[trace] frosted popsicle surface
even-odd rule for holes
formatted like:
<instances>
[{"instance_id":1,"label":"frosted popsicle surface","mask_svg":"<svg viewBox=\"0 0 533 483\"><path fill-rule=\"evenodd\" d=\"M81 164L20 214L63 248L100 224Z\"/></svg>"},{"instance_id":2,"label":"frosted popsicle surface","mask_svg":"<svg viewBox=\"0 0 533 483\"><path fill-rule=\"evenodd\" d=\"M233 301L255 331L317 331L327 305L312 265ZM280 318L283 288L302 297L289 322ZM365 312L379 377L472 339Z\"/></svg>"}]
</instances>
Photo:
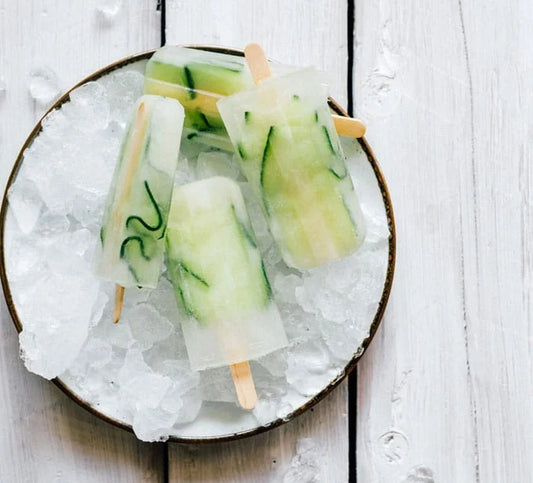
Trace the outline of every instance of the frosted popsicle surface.
<instances>
[{"instance_id":1,"label":"frosted popsicle surface","mask_svg":"<svg viewBox=\"0 0 533 483\"><path fill-rule=\"evenodd\" d=\"M163 258L165 232L172 193L174 176L177 164L184 114L182 106L176 100L157 96L145 95L137 101L125 135L109 193L100 235L101 241L97 272L100 276L125 287L138 286L155 288L160 274Z\"/></svg>"},{"instance_id":2,"label":"frosted popsicle surface","mask_svg":"<svg viewBox=\"0 0 533 483\"><path fill-rule=\"evenodd\" d=\"M162 95L178 99L185 108L186 116L185 124L188 136L194 137L195 133L207 131L225 136L224 125L218 113L216 102L221 98L252 86L253 82L245 61L242 57L174 46L165 46L154 53L146 66L144 93Z\"/></svg>"},{"instance_id":3,"label":"frosted popsicle surface","mask_svg":"<svg viewBox=\"0 0 533 483\"><path fill-rule=\"evenodd\" d=\"M165 46L155 52L146 66L144 93L172 97L179 100L184 107L186 115L184 133L185 139L208 145L217 148L231 151L232 147L216 105L219 99L252 87L254 83L244 57L233 55L175 46ZM294 70L294 68L275 63L271 65L274 72L283 73Z\"/></svg>"},{"instance_id":4,"label":"frosted popsicle surface","mask_svg":"<svg viewBox=\"0 0 533 483\"><path fill-rule=\"evenodd\" d=\"M271 232L279 247L286 265L300 269L308 269L349 255L362 244L365 233L365 224L337 134L335 130L318 73L313 69L305 69L285 76L268 78L255 88L219 100L218 107L236 151L239 155L241 167L263 207Z\"/></svg>"},{"instance_id":5,"label":"frosted popsicle surface","mask_svg":"<svg viewBox=\"0 0 533 483\"><path fill-rule=\"evenodd\" d=\"M272 294L239 187L233 180L221 177L215 177L174 188L166 236L167 262L170 277L173 283L177 301L185 316L182 322L182 326L190 362L192 369L199 370L231 364L257 358L285 346L287 340L279 313L272 298Z\"/></svg>"}]
</instances>

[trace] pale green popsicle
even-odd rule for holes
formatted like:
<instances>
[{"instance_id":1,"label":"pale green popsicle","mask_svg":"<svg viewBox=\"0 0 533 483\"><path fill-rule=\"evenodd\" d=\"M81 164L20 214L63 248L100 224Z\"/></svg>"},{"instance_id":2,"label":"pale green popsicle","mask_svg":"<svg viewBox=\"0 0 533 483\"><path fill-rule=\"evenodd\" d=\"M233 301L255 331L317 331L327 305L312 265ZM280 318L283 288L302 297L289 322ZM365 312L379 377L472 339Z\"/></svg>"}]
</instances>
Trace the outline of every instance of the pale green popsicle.
<instances>
[{"instance_id":1,"label":"pale green popsicle","mask_svg":"<svg viewBox=\"0 0 533 483\"><path fill-rule=\"evenodd\" d=\"M240 161L241 168L262 205L272 234L287 265L300 269L312 268L344 257L355 251L364 241L365 223L328 106L319 75L314 69L305 69L287 75L266 79L256 87L220 100L217 105Z\"/></svg>"},{"instance_id":2,"label":"pale green popsicle","mask_svg":"<svg viewBox=\"0 0 533 483\"><path fill-rule=\"evenodd\" d=\"M173 186L173 180L177 165L184 114L182 106L176 100L152 95L145 95L140 98L135 105L124 139L107 200L101 231L101 248L97 269L99 275L123 287L137 286L155 288L161 271L164 247L164 238Z\"/></svg>"},{"instance_id":3,"label":"pale green popsicle","mask_svg":"<svg viewBox=\"0 0 533 483\"><path fill-rule=\"evenodd\" d=\"M177 301L184 314L182 326L190 362L192 369L197 370L233 364L257 358L285 346L287 340L277 308L273 300L270 286L256 242L239 187L233 180L221 177L213 177L175 188L172 200L166 236L166 243L168 272L174 285Z\"/></svg>"}]
</instances>

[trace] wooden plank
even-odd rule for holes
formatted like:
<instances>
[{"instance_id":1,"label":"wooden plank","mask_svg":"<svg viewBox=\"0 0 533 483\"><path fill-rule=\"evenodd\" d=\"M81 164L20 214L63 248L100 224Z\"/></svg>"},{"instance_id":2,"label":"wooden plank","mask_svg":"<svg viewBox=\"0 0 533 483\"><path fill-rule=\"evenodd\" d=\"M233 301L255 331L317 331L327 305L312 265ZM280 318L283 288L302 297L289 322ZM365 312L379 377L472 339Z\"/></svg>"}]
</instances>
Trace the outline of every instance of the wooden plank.
<instances>
[{"instance_id":1,"label":"wooden plank","mask_svg":"<svg viewBox=\"0 0 533 483\"><path fill-rule=\"evenodd\" d=\"M531 136L532 96L529 88L533 53L528 37L533 8L526 0L509 5L501 0L488 5L431 1L424 5L388 1L356 3L356 52L353 88L356 114L368 123L367 135L388 178L395 208L399 242L395 286L383 326L359 368L357 459L359 481L528 481L533 473L528 440L532 435L531 282L532 272L531 153L527 143Z\"/></svg>"},{"instance_id":2,"label":"wooden plank","mask_svg":"<svg viewBox=\"0 0 533 483\"><path fill-rule=\"evenodd\" d=\"M460 23L456 4L434 1L426 8L387 0L379 3L356 2L354 88L355 112L368 124L367 136L381 163L391 189L397 224L398 246L395 282L384 323L359 367L357 457L359 481L404 481L410 474L429 475L440 481L475 481L475 439L474 416L470 403L470 382L464 325L463 258L460 188L465 162L469 156L469 96Z\"/></svg>"},{"instance_id":3,"label":"wooden plank","mask_svg":"<svg viewBox=\"0 0 533 483\"><path fill-rule=\"evenodd\" d=\"M196 481L228 483L245 483L280 482L294 470L303 475L302 467L307 465L310 477L301 481L318 481L326 483L336 483L348 481L348 447L346 401L347 397L347 382L345 382L326 399L306 413L285 425L263 434L238 441L206 445L207 446L169 444L169 481ZM313 458L306 459L305 447L307 441Z\"/></svg>"},{"instance_id":4,"label":"wooden plank","mask_svg":"<svg viewBox=\"0 0 533 483\"><path fill-rule=\"evenodd\" d=\"M287 3L280 0L269 2L250 1L225 2L202 0L185 4L176 0L167 0L166 23L166 44L196 44L219 45L243 49L248 42L260 42L268 56L276 60L296 65L314 65L328 72L332 95L346 107L347 51L346 16L348 8L344 2L327 1L310 3L303 0ZM342 386L314 411L283 427L259 436L241 441L202 448L169 445L169 479L176 481L277 481L290 470L291 461L296 461L296 443L303 438L309 437L320 445L324 452L324 460L328 463L320 481L347 482L348 466L347 398L346 385Z\"/></svg>"},{"instance_id":5,"label":"wooden plank","mask_svg":"<svg viewBox=\"0 0 533 483\"><path fill-rule=\"evenodd\" d=\"M531 29L533 25L533 4L527 0L514 1L511 5L501 0L488 3L485 8L464 1L460 5L462 35L464 46L463 62L466 67L470 92L469 105L469 156L463 160L467 168L461 181L462 210L470 215L465 219L464 240L466 320L472 391L471 399L475 415L478 454L476 462L478 481L530 481L533 477L533 452L531 448L533 433L533 327L532 323L533 235L533 154L531 147L533 124L533 93L530 86L533 73L533 48L531 44Z\"/></svg>"},{"instance_id":6,"label":"wooden plank","mask_svg":"<svg viewBox=\"0 0 533 483\"><path fill-rule=\"evenodd\" d=\"M177 0L166 0L166 44L198 44L223 46L242 49L250 42L256 42L262 44L267 57L287 64L305 66L312 65L326 72L331 94L341 105L346 106L347 98L347 42L346 23L347 7L344 3L331 0L311 3L305 0L299 0L288 3L281 0L266 2L241 0L230 2L222 2L214 0L200 0L186 4Z\"/></svg>"},{"instance_id":7,"label":"wooden plank","mask_svg":"<svg viewBox=\"0 0 533 483\"><path fill-rule=\"evenodd\" d=\"M154 1L107 2L99 0L80 2L64 2L57 0L13 2L0 0L0 79L5 83L6 91L0 95L0 110L3 121L0 125L0 183L3 187L17 152L35 122L60 92L98 68L129 54L157 46L159 42L159 14ZM26 371L18 355L18 343L15 330L2 299L0 315L0 452L0 481L65 481L88 482L113 481L159 481L163 476L164 446L140 444L134 436L101 421L80 408L50 383ZM37 102L29 93L30 84L42 102ZM113 16L113 5L119 5L119 11Z\"/></svg>"}]
</instances>

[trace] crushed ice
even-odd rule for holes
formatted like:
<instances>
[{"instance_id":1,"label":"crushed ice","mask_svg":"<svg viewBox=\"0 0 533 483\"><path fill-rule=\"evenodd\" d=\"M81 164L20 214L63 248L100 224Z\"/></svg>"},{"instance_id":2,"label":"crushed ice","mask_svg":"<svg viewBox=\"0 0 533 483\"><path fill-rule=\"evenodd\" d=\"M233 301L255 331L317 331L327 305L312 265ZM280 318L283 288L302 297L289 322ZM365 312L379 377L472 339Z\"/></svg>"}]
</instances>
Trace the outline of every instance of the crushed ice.
<instances>
[{"instance_id":1,"label":"crushed ice","mask_svg":"<svg viewBox=\"0 0 533 483\"><path fill-rule=\"evenodd\" d=\"M175 180L178 185L217 174L237 179L242 189L291 345L251 363L260 402L251 414L238 408L229 368L221 368L195 373L190 370L179 322L180 317L165 269L156 290L134 289L126 290L122 321L112 325L113 284L101 281L93 274L92 257L98 234L104 204L130 108L143 89L142 63L136 63L72 91L69 102L50 113L43 122L43 130L24 154L24 162L10 190L6 243L7 270L15 305L24 329L20 335L21 354L28 369L47 378L60 377L76 393L109 417L131 425L139 438L148 441L166 440L170 435L197 437L230 434L284 418L340 375L367 335L382 291L387 262L388 230L380 193L366 156L355 143L343 143L368 225L368 235L362 248L348 259L304 272L288 269L283 263L260 210L230 154L218 151L199 152L196 146L184 146ZM314 482L319 474L312 461L317 450L313 442L302 440L284 481L292 481L302 470ZM57 81L51 73L42 71L33 75L30 92L37 101L47 102L58 94ZM121 1L100 2L101 14L112 15Z\"/></svg>"}]
</instances>

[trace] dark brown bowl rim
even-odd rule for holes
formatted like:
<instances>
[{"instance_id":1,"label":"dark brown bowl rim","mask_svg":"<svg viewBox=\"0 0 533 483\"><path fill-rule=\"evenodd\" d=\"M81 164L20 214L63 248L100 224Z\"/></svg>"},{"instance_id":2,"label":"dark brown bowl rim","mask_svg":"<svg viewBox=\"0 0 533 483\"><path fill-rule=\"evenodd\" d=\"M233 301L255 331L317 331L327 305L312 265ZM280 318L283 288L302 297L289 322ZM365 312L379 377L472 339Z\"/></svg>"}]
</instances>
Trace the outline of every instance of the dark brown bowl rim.
<instances>
[{"instance_id":1,"label":"dark brown bowl rim","mask_svg":"<svg viewBox=\"0 0 533 483\"><path fill-rule=\"evenodd\" d=\"M366 350L375 335L383 316L391 291L395 266L396 238L395 223L391 199L385 180L373 151L364 137L357 140L367 156L376 177L381 193L387 217L389 233L389 247L387 271L382 295L368 335L363 342L359 350L347 364L344 371L340 374L321 391L311 399L284 418L279 418L266 425L261 425L254 429L217 437L203 438L186 438L171 436L168 441L180 443L200 443L227 442L258 434L282 425L303 413L318 403L344 380L354 368ZM2 201L0 212L0 238L2 245L0 252L0 278L8 309L17 331L21 333L22 325L17 313L10 289L5 266L5 255L3 242L5 234L5 226L8 204L7 196L9 188L15 180L23 160L24 153L42 129L42 122L50 112L60 107L69 100L70 93L78 87L88 82L93 81L117 69L138 61L146 60L158 49L153 49L148 51L132 55L119 60L91 74L76 84L57 100L39 120L21 148L7 182ZM133 433L131 426L104 414L77 395L58 377L51 381L74 401L92 414L113 425ZM186 45L188 47L234 55L243 56L243 52L239 50L214 46L192 45ZM329 103L331 108L341 115L348 116L346 111L330 98Z\"/></svg>"}]
</instances>

